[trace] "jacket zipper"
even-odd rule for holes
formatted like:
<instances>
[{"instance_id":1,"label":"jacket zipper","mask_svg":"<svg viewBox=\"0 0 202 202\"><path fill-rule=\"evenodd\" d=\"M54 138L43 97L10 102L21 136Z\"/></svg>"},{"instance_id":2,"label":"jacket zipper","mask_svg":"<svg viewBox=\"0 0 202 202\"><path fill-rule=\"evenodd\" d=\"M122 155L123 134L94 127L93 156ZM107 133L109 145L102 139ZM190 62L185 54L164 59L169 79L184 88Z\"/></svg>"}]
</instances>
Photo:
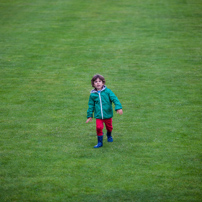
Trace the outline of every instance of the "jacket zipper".
<instances>
[{"instance_id":1,"label":"jacket zipper","mask_svg":"<svg viewBox=\"0 0 202 202\"><path fill-rule=\"evenodd\" d=\"M101 91L99 94L98 92L100 101L101 113L102 118L103 120L103 115L102 104L101 95Z\"/></svg>"}]
</instances>

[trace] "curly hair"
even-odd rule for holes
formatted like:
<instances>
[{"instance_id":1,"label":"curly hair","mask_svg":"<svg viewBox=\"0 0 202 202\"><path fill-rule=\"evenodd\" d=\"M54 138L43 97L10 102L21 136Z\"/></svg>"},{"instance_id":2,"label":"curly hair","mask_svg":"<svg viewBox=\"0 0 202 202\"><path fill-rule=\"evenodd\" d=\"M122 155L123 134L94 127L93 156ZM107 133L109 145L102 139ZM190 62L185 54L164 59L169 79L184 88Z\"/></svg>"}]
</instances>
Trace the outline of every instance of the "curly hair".
<instances>
[{"instance_id":1,"label":"curly hair","mask_svg":"<svg viewBox=\"0 0 202 202\"><path fill-rule=\"evenodd\" d=\"M94 86L94 81L99 78L103 83L104 85L105 83L105 79L102 75L98 74L96 74L96 76L95 74L91 80L91 84L93 88Z\"/></svg>"}]
</instances>

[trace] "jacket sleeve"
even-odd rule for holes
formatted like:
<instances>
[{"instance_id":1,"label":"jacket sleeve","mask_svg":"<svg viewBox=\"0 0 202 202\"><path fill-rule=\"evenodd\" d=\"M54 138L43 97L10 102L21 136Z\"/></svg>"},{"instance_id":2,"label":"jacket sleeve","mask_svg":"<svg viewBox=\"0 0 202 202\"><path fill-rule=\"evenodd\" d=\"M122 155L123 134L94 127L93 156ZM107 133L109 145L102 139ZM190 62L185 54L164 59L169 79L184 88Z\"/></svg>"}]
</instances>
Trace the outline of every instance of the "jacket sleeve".
<instances>
[{"instance_id":1,"label":"jacket sleeve","mask_svg":"<svg viewBox=\"0 0 202 202\"><path fill-rule=\"evenodd\" d=\"M114 103L115 107L115 111L120 110L118 109L122 109L122 106L120 102L114 93L109 89L109 94L110 100Z\"/></svg>"},{"instance_id":2,"label":"jacket sleeve","mask_svg":"<svg viewBox=\"0 0 202 202\"><path fill-rule=\"evenodd\" d=\"M92 117L93 119L93 114L95 107L95 103L90 94L88 105L87 115L87 119L88 118Z\"/></svg>"}]
</instances>

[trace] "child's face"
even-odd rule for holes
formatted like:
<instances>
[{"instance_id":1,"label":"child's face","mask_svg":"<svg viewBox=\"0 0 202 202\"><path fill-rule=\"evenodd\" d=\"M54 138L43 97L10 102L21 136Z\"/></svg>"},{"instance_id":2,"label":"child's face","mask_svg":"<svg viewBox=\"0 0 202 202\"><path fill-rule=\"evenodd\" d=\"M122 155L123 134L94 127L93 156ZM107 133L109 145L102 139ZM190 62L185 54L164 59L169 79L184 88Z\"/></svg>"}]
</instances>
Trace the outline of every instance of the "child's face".
<instances>
[{"instance_id":1,"label":"child's face","mask_svg":"<svg viewBox=\"0 0 202 202\"><path fill-rule=\"evenodd\" d=\"M101 81L98 77L94 82L94 86L98 91L101 90L104 84L103 85L102 79Z\"/></svg>"}]
</instances>

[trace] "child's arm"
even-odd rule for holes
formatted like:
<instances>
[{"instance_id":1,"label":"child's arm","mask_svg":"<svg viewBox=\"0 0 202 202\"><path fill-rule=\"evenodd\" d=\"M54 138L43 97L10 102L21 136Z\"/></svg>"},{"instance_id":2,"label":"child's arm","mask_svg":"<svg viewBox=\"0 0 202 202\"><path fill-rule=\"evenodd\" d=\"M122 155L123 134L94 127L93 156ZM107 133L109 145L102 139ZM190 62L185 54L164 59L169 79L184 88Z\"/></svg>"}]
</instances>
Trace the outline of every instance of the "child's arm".
<instances>
[{"instance_id":1,"label":"child's arm","mask_svg":"<svg viewBox=\"0 0 202 202\"><path fill-rule=\"evenodd\" d=\"M117 113L122 114L123 114L122 107L122 106L120 102L114 93L110 90L109 89L109 94L110 100L114 103L115 107L115 111L117 111Z\"/></svg>"},{"instance_id":2,"label":"child's arm","mask_svg":"<svg viewBox=\"0 0 202 202\"><path fill-rule=\"evenodd\" d=\"M92 121L93 113L95 108L95 104L94 101L90 95L88 105L87 115L87 119L86 123L89 123L87 122Z\"/></svg>"}]
</instances>

